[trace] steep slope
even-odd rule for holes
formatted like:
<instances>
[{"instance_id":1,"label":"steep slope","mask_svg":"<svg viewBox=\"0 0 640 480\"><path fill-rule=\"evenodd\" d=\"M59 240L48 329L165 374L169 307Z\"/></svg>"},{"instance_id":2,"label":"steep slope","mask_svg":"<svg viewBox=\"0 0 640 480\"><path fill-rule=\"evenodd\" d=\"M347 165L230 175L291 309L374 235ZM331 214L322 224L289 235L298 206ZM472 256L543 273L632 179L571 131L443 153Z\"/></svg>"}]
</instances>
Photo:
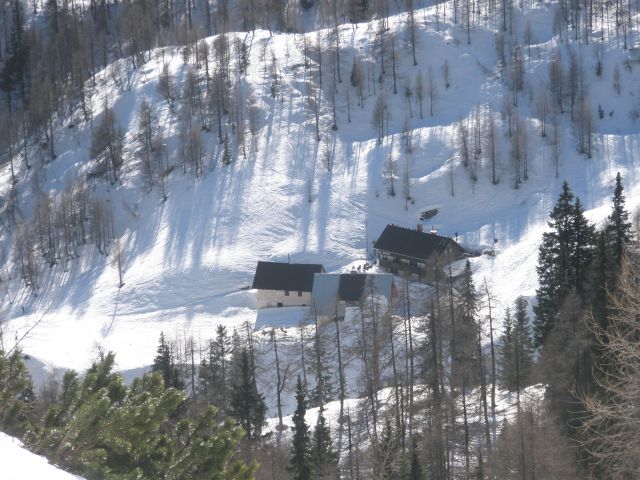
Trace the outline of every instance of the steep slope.
<instances>
[{"instance_id":1,"label":"steep slope","mask_svg":"<svg viewBox=\"0 0 640 480\"><path fill-rule=\"evenodd\" d=\"M27 480L38 479L59 480L82 480L81 477L76 476L63 471L48 463L46 459L30 452L24 448L19 440L0 433L0 463L2 466L2 478L9 480Z\"/></svg>"},{"instance_id":2,"label":"steep slope","mask_svg":"<svg viewBox=\"0 0 640 480\"><path fill-rule=\"evenodd\" d=\"M238 150L231 165L222 164L223 149L214 130L204 133L204 174L197 179L190 173L183 174L179 143L179 113L173 113L157 89L165 61L181 92L188 72L179 48L159 49L136 71L124 60L100 73L92 102L95 122L99 122L106 101L125 131L128 146L120 184L110 185L100 179L92 188L92 197L106 199L114 214L114 226L123 254L124 285L119 289L118 273L109 258L86 245L79 260L42 268L37 297L22 284L8 229L2 234L7 260L2 304L5 338L18 340L24 351L51 365L83 369L99 348L115 351L121 369L135 369L151 363L160 331L209 339L220 322L232 328L256 319L255 302L249 286L257 260L274 259L323 263L327 271L338 270L371 255L371 243L389 222L414 227L422 210L438 206L438 216L424 224L446 235L457 235L466 246L480 250L495 247L497 255L472 259L477 278L489 280L502 307L518 296L535 294L537 247L549 211L564 179L568 180L596 222L605 217L615 171L623 173L631 206L637 206L640 190L635 162L639 145L639 126L629 120L639 68L622 69L622 95L612 95L611 79L614 66L632 57L614 45L605 45L604 75L595 76L591 46L583 46L584 78L589 83L596 128L593 158L578 154L569 113L559 118L560 160L556 179L552 145L538 134L539 122L533 115L538 86L547 81L549 61L554 51L567 48L551 30L555 5L544 5L516 13L517 26L531 20L535 41L524 63L527 88L520 93L519 115L528 134L528 177L516 191L507 118L496 113L499 184L491 183L491 168L484 155L479 157L475 183L460 154L458 120L472 123L478 112L503 111L509 100L495 46L495 25L485 25L472 31L470 45L461 26L436 17L435 7L418 10L418 65L412 65L405 14L390 17L389 30L397 41L396 94L387 51L386 72L382 77L377 52L376 23L340 26L342 83L336 85L337 130L332 130L332 64L327 53L322 60L324 79L319 109L320 139L317 143L313 103L307 99L310 83L319 76L316 56L305 70L303 35L256 31L255 35L237 34L249 47L249 68L240 84L246 98L253 91L258 130L250 137L246 159ZM59 195L66 185L96 168L89 158L92 126L77 113L72 124L58 125L57 158L45 166L39 178L22 167L17 187L21 215L27 219L35 206L36 191ZM133 142L138 125L137 114L144 97L150 102L155 117L167 133L168 164L176 166L166 180L168 199L164 202L158 185L148 194ZM419 118L414 84L418 71L427 79L429 70L439 93L431 118L425 98L423 119ZM362 62L364 103L359 106L357 89L348 85L354 55ZM385 100L382 143L378 145L373 119L379 97ZM10 173L7 165L1 173L5 193L9 187ZM450 87L446 87L442 68L447 61ZM600 103L608 114L598 120L596 104ZM317 33L307 34L308 45L316 43ZM407 153L407 131L411 136L412 152ZM277 72L275 99L273 71ZM409 196L403 186L409 178ZM414 118L407 115L410 101ZM331 39L322 40L330 50Z\"/></svg>"}]
</instances>

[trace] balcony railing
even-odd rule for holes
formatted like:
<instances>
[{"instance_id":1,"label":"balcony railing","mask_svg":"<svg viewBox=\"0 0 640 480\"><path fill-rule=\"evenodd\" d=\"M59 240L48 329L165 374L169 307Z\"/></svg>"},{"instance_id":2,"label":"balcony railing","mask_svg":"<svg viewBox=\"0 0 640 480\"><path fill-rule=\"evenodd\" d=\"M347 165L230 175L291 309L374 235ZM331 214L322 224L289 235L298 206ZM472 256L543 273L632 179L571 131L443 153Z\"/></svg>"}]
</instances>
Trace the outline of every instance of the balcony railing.
<instances>
[{"instance_id":1,"label":"balcony railing","mask_svg":"<svg viewBox=\"0 0 640 480\"><path fill-rule=\"evenodd\" d=\"M396 260L385 258L379 258L379 265L383 268L390 271L397 272L406 272L423 276L426 274L426 267L420 267L415 265L404 263L396 259Z\"/></svg>"}]
</instances>

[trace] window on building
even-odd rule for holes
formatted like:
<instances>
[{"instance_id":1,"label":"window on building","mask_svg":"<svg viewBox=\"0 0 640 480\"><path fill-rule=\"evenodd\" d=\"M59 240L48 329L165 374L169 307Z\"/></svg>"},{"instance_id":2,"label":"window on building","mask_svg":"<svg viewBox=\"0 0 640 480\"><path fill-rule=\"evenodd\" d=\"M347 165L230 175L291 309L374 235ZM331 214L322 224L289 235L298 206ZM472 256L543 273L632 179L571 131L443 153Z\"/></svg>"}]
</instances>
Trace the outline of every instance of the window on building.
<instances>
[{"instance_id":1,"label":"window on building","mask_svg":"<svg viewBox=\"0 0 640 480\"><path fill-rule=\"evenodd\" d=\"M289 293L291 293L287 290L285 290L285 296L289 296Z\"/></svg>"},{"instance_id":2,"label":"window on building","mask_svg":"<svg viewBox=\"0 0 640 480\"><path fill-rule=\"evenodd\" d=\"M298 291L298 297L301 297L302 296L302 292L300 291Z\"/></svg>"}]
</instances>

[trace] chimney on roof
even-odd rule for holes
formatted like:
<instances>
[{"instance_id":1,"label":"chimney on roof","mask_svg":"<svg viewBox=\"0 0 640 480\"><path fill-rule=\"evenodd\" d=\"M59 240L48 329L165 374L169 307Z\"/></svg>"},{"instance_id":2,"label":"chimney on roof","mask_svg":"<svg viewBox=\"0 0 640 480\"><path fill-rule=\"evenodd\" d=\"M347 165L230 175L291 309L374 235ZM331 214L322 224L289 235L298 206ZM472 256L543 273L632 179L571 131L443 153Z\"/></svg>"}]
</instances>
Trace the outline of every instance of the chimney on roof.
<instances>
[{"instance_id":1,"label":"chimney on roof","mask_svg":"<svg viewBox=\"0 0 640 480\"><path fill-rule=\"evenodd\" d=\"M429 233L434 235L437 234L437 230L433 227L435 226L432 226L430 231Z\"/></svg>"},{"instance_id":2,"label":"chimney on roof","mask_svg":"<svg viewBox=\"0 0 640 480\"><path fill-rule=\"evenodd\" d=\"M419 232L423 232L423 225L419 223L418 223L416 227L416 230Z\"/></svg>"}]
</instances>

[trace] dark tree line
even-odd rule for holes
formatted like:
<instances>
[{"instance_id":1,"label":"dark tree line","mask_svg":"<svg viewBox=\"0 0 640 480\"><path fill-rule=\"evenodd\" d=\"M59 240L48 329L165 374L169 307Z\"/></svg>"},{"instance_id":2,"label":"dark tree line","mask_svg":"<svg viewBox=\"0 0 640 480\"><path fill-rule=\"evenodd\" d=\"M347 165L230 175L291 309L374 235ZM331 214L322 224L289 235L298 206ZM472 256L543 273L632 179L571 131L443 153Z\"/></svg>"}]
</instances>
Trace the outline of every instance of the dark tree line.
<instances>
[{"instance_id":1,"label":"dark tree line","mask_svg":"<svg viewBox=\"0 0 640 480\"><path fill-rule=\"evenodd\" d=\"M548 384L546 395L565 435L591 447L578 450L578 457L582 459L587 469L600 478L617 478L615 473L604 469L595 451L600 453L598 433L583 426L593 425L593 411L589 402L583 399L607 394L598 373L603 371L615 376L618 366L609 364L605 333L611 330L611 319L616 312L614 299L617 298L619 277L626 274L620 269L631 246L632 232L626 209L621 176L616 177L611 212L602 228L597 229L586 220L579 198L575 198L566 182L551 215L550 232L545 234L540 248L538 274L540 283L535 326L536 342L540 350L540 367ZM609 396L608 401L616 401Z\"/></svg>"}]
</instances>

